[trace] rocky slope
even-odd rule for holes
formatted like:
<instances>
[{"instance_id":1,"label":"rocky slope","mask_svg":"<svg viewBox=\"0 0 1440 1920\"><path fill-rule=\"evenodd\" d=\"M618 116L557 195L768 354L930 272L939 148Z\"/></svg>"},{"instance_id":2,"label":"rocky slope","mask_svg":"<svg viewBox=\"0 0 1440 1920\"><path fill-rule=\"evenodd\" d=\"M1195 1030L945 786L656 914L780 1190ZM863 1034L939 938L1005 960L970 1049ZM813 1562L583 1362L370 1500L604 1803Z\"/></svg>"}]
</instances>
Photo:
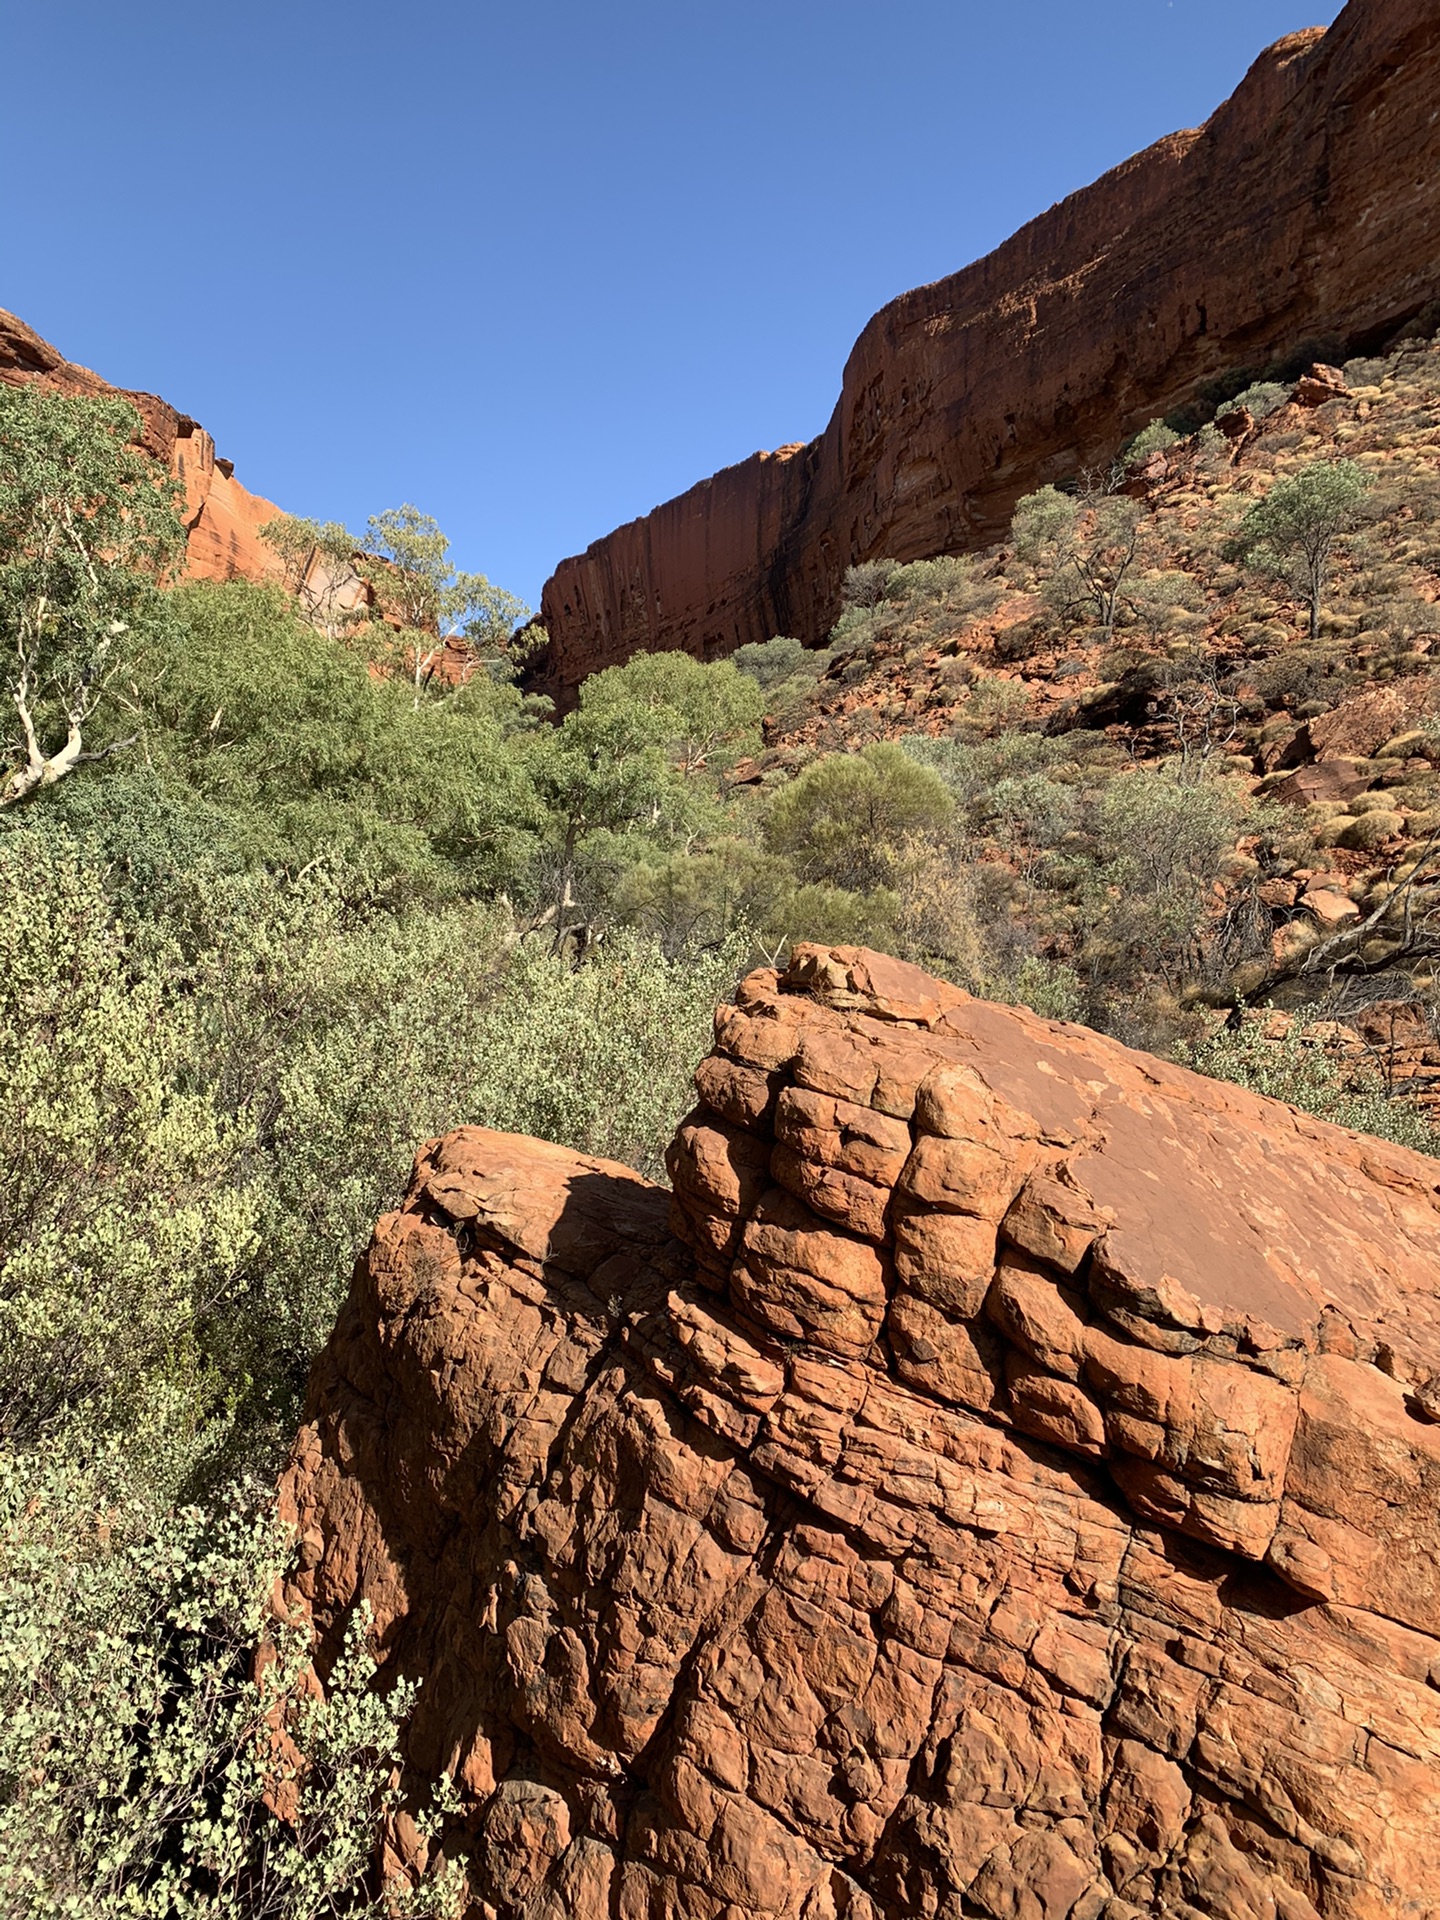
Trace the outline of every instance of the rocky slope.
<instances>
[{"instance_id":1,"label":"rocky slope","mask_svg":"<svg viewBox=\"0 0 1440 1920\"><path fill-rule=\"evenodd\" d=\"M1440 1171L1434 1163L1033 1015L986 1004L874 953L799 947L785 976L753 974L726 1008L671 1155L674 1198L621 1168L528 1140L465 1128L422 1151L404 1208L381 1222L312 1384L310 1410L283 1485L302 1551L287 1603L314 1619L323 1669L361 1599L388 1670L424 1678L407 1739L413 1807L444 1770L459 1796L438 1844L401 1813L386 1844L390 1872L415 1871L437 1845L468 1872L472 1914L491 1920L985 1915L997 1920L1316 1920L1440 1915L1440 1407Z\"/></svg>"},{"instance_id":2,"label":"rocky slope","mask_svg":"<svg viewBox=\"0 0 1440 1920\"><path fill-rule=\"evenodd\" d=\"M0 309L0 381L16 385L35 380L59 392L90 397L120 395L138 408L142 419L142 444L154 457L164 462L185 486L184 516L188 532L187 576L202 579L279 579L283 570L275 555L259 538L259 528L281 511L236 481L230 461L217 459L213 439L201 426L154 395L117 390L90 370L70 362L14 315Z\"/></svg>"},{"instance_id":3,"label":"rocky slope","mask_svg":"<svg viewBox=\"0 0 1440 1920\"><path fill-rule=\"evenodd\" d=\"M963 561L861 570L828 648L792 655L790 676L769 681L765 751L733 769L732 781L758 817L812 759L890 739L943 771L959 802L945 911L927 908L930 870L916 864L896 936L916 959L996 998L1013 997L999 962L1008 951L1072 967L1084 992L1111 981L1086 1015L1102 1026L1123 1003L1122 1038L1160 1052L1199 1031L1171 999L1307 1009L1361 1071L1406 1084L1440 1112L1440 1023L1433 1006L1440 950L1440 674L1440 342L1413 337L1393 353L1268 390L1204 430L1116 470L1141 508L1131 607L1108 641L1091 614L1061 607L1050 566L1032 567L1009 543ZM1231 846L1202 877L1212 892L1192 950L1169 958L1148 942L1129 974L1106 955L1103 816L1136 770L1196 781L1198 798L1225 791L1237 809ZM1370 483L1358 525L1335 546L1317 638L1289 583L1234 564L1227 543L1246 512L1277 483L1343 458ZM1144 976L1166 976L1146 1003Z\"/></svg>"},{"instance_id":4,"label":"rocky slope","mask_svg":"<svg viewBox=\"0 0 1440 1920\"><path fill-rule=\"evenodd\" d=\"M1440 295L1440 127L1432 108L1440 78L1440 39L1433 0L1351 0L1330 31L1298 34L1272 48L1202 130L1171 136L1043 215L986 259L894 302L871 320L846 365L839 404L824 434L811 444L753 456L563 562L543 592L542 615L551 640L543 687L567 705L583 676L643 648L680 648L711 658L782 632L813 642L832 624L845 566L881 554L905 560L982 545L998 536L1016 497L1107 452L1152 416L1193 403L1209 383L1290 354L1308 337L1366 351Z\"/></svg>"}]
</instances>

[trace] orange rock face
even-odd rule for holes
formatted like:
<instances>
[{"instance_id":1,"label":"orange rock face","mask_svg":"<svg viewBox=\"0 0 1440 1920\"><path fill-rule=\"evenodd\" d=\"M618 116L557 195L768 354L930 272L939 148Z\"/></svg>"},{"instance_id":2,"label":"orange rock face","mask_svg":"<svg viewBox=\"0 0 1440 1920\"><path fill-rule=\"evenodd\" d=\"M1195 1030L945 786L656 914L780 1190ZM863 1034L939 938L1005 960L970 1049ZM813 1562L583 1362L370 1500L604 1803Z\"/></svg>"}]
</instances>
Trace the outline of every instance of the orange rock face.
<instances>
[{"instance_id":1,"label":"orange rock face","mask_svg":"<svg viewBox=\"0 0 1440 1920\"><path fill-rule=\"evenodd\" d=\"M0 309L0 381L16 385L35 380L62 393L94 397L119 395L137 407L142 419L141 444L175 474L185 488L184 515L188 533L187 577L222 581L236 577L255 580L280 579L284 570L274 553L259 538L259 528L281 512L273 503L252 494L234 479L229 461L217 461L213 440L205 430L154 395L117 390L93 372L68 361L15 316Z\"/></svg>"},{"instance_id":2,"label":"orange rock face","mask_svg":"<svg viewBox=\"0 0 1440 1920\"><path fill-rule=\"evenodd\" d=\"M1188 403L1206 379L1290 353L1308 337L1366 348L1440 296L1440 119L1440 45L1433 0L1352 0L1331 29L1295 35L1272 48L1203 129L1171 136L1041 216L986 259L888 305L867 325L846 366L839 404L824 434L808 446L752 456L563 562L543 592L542 617L551 639L544 688L568 705L584 675L644 648L680 648L709 659L781 632L817 641L833 622L845 567L883 554L905 560L987 544L1001 535L1019 495L1102 460L1152 417Z\"/></svg>"},{"instance_id":3,"label":"orange rock face","mask_svg":"<svg viewBox=\"0 0 1440 1920\"><path fill-rule=\"evenodd\" d=\"M288 1599L314 1618L322 1670L362 1599L387 1666L423 1680L407 1738L411 1788L449 1772L461 1800L438 1845L466 1866L476 1920L860 1920L980 1914L998 1920L1373 1920L1440 1916L1440 1425L1440 1165L1019 1010L987 1005L874 953L800 947L785 977L756 973L716 1018L716 1043L670 1153L673 1196L621 1168L528 1140L466 1128L423 1150L404 1207L381 1222L312 1384L310 1412L282 1486L302 1556ZM387 1830L388 1870L418 1871L432 1846L405 1812Z\"/></svg>"}]
</instances>

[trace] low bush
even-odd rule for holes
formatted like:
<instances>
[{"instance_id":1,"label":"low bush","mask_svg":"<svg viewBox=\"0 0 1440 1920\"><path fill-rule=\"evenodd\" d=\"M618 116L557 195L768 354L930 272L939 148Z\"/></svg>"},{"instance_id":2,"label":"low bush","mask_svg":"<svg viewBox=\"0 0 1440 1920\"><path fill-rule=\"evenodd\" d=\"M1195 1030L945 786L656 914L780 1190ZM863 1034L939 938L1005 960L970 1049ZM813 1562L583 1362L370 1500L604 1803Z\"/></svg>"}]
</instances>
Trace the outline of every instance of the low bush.
<instances>
[{"instance_id":1,"label":"low bush","mask_svg":"<svg viewBox=\"0 0 1440 1920\"><path fill-rule=\"evenodd\" d=\"M1424 1114L1411 1103L1390 1096L1374 1072L1343 1071L1322 1046L1306 1038L1302 1021L1295 1021L1281 1038L1268 1038L1260 1021L1247 1021L1236 1028L1223 1026L1190 1049L1188 1062L1198 1070L1299 1108L1322 1120L1430 1154L1440 1153L1440 1135Z\"/></svg>"}]
</instances>

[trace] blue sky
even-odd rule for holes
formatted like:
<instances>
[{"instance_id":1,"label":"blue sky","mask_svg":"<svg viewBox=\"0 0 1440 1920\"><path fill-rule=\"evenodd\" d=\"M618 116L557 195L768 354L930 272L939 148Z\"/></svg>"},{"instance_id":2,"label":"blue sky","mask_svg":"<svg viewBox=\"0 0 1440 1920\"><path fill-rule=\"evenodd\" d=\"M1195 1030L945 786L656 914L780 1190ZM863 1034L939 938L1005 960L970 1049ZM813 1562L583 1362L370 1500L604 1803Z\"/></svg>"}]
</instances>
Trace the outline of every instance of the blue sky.
<instances>
[{"instance_id":1,"label":"blue sky","mask_svg":"<svg viewBox=\"0 0 1440 1920\"><path fill-rule=\"evenodd\" d=\"M0 303L115 383L158 391L207 425L245 483L292 511L350 522L408 498L442 521L461 561L534 600L555 561L723 465L823 428L852 339L877 306L986 252L1029 217L1168 131L1204 120L1270 40L1336 16L1334 0L709 0L536 0L503 6L487 0L249 0L187 8L153 0L46 0L10 11L0 146L7 201L0 229Z\"/></svg>"}]
</instances>

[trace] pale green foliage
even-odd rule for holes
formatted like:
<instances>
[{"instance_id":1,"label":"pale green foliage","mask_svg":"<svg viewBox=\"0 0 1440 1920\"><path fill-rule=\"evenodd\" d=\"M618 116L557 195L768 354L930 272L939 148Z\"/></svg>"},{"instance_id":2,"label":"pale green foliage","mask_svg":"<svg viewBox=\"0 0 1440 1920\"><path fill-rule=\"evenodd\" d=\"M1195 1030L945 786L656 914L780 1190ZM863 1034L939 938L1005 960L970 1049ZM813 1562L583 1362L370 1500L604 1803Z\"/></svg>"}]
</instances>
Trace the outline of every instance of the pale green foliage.
<instances>
[{"instance_id":1,"label":"pale green foliage","mask_svg":"<svg viewBox=\"0 0 1440 1920\"><path fill-rule=\"evenodd\" d=\"M286 584L294 593L299 591L313 562L322 559L338 564L349 563L360 543L341 522L322 523L310 518L282 514L260 526L259 535L284 564Z\"/></svg>"},{"instance_id":2,"label":"pale green foliage","mask_svg":"<svg viewBox=\"0 0 1440 1920\"><path fill-rule=\"evenodd\" d=\"M1132 577L1127 594L1128 608L1135 625L1150 641L1157 643L1184 624L1183 616L1200 610L1204 604L1203 589L1191 574L1181 571L1156 569Z\"/></svg>"},{"instance_id":3,"label":"pale green foliage","mask_svg":"<svg viewBox=\"0 0 1440 1920\"><path fill-rule=\"evenodd\" d=\"M581 693L581 708L594 715L638 707L657 717L665 745L681 773L697 774L719 756L759 746L758 723L764 711L764 700L754 680L730 660L705 664L680 651L637 654L625 663L587 678Z\"/></svg>"},{"instance_id":4,"label":"pale green foliage","mask_svg":"<svg viewBox=\"0 0 1440 1920\"><path fill-rule=\"evenodd\" d=\"M382 608L398 622L410 652L417 695L428 680L438 649L427 643L427 636L461 634L479 657L502 655L512 634L530 619L530 608L482 574L456 571L449 559L450 542L434 519L408 503L370 517L363 551L373 557L365 572Z\"/></svg>"},{"instance_id":5,"label":"pale green foliage","mask_svg":"<svg viewBox=\"0 0 1440 1920\"><path fill-rule=\"evenodd\" d=\"M1099 805L1094 947L1097 964L1108 970L1115 965L1117 947L1126 960L1139 953L1166 979L1198 964L1197 942L1221 859L1232 849L1246 815L1249 796L1220 778L1183 779L1166 770L1139 769L1106 785Z\"/></svg>"},{"instance_id":6,"label":"pale green foliage","mask_svg":"<svg viewBox=\"0 0 1440 1920\"><path fill-rule=\"evenodd\" d=\"M797 887L790 862L743 838L725 835L695 851L676 851L657 861L636 864L617 884L613 905L619 919L653 937L668 956L710 947L750 930L767 933L789 921L788 907Z\"/></svg>"},{"instance_id":7,"label":"pale green foliage","mask_svg":"<svg viewBox=\"0 0 1440 1920\"><path fill-rule=\"evenodd\" d=\"M1315 462L1275 482L1266 496L1247 511L1227 552L1269 575L1289 582L1308 609L1311 640L1318 638L1320 614L1331 562L1338 542L1356 526L1371 483L1365 472L1352 461Z\"/></svg>"},{"instance_id":8,"label":"pale green foliage","mask_svg":"<svg viewBox=\"0 0 1440 1920\"><path fill-rule=\"evenodd\" d=\"M942 556L935 558L894 565L885 582L883 599L894 604L917 603L945 604L965 600L976 588L974 560L966 556Z\"/></svg>"},{"instance_id":9,"label":"pale green foliage","mask_svg":"<svg viewBox=\"0 0 1440 1920\"><path fill-rule=\"evenodd\" d=\"M0 1450L0 1913L48 1920L327 1920L331 1917L454 1913L457 1885L442 1872L398 1907L372 1897L367 1886L377 1815L396 1800L397 1734L415 1695L411 1685L376 1694L361 1613L321 1697L308 1677L308 1636L271 1616L269 1596L290 1555L270 1500L242 1486L215 1512L184 1508L165 1516L126 1489L118 1457L85 1469L45 1454L27 1457ZM254 1651L263 1640L269 1653L257 1678ZM285 1820L271 1810L279 1797L287 1802Z\"/></svg>"},{"instance_id":10,"label":"pale green foliage","mask_svg":"<svg viewBox=\"0 0 1440 1920\"><path fill-rule=\"evenodd\" d=\"M195 1352L198 1324L232 1295L255 1236L258 1199L242 1168L247 1141L188 1080L195 1049L191 1007L168 1002L156 978L138 975L97 878L68 853L29 836L0 839L0 1439L30 1441L52 1426L92 1422L102 1431L126 1431L137 1448L154 1444L156 1422L197 1423L207 1395L203 1359Z\"/></svg>"},{"instance_id":11,"label":"pale green foliage","mask_svg":"<svg viewBox=\"0 0 1440 1920\"><path fill-rule=\"evenodd\" d=\"M153 461L130 444L140 417L126 401L69 398L32 385L16 388L0 383L0 666L4 712L0 734L0 808L62 781L95 751L87 742L92 720L134 655L137 625L156 613L156 586L184 546L175 485Z\"/></svg>"},{"instance_id":12,"label":"pale green foliage","mask_svg":"<svg viewBox=\"0 0 1440 1920\"><path fill-rule=\"evenodd\" d=\"M1068 965L1037 955L1024 955L1010 977L999 982L994 997L1010 1004L1028 1007L1045 1018L1069 1022L1080 1022L1085 1016L1085 997L1075 972Z\"/></svg>"},{"instance_id":13,"label":"pale green foliage","mask_svg":"<svg viewBox=\"0 0 1440 1920\"><path fill-rule=\"evenodd\" d=\"M0 840L0 1414L0 1434L29 1439L54 1426L126 1433L159 1484L179 1485L216 1450L253 1457L286 1440L311 1354L329 1331L350 1265L381 1211L397 1202L418 1143L461 1122L501 1125L656 1168L705 1042L714 1001L739 971L743 951L724 939L708 957L667 960L649 941L614 933L593 963L577 968L551 954L549 940L516 940L508 912L464 903L400 917L352 909L350 876L318 867L295 882L208 870L168 882L167 928L117 922L99 885L65 841L24 832Z\"/></svg>"},{"instance_id":14,"label":"pale green foliage","mask_svg":"<svg viewBox=\"0 0 1440 1920\"><path fill-rule=\"evenodd\" d=\"M763 688L767 690L787 679L800 670L813 655L799 640L786 636L777 636L766 642L753 642L740 647L731 657L736 668L751 677Z\"/></svg>"},{"instance_id":15,"label":"pale green foliage","mask_svg":"<svg viewBox=\"0 0 1440 1920\"><path fill-rule=\"evenodd\" d=\"M886 588L899 563L884 558L853 565L846 570L842 585L842 609L863 609L877 607L885 597Z\"/></svg>"},{"instance_id":16,"label":"pale green foliage","mask_svg":"<svg viewBox=\"0 0 1440 1920\"><path fill-rule=\"evenodd\" d=\"M922 764L935 769L964 807L977 802L988 807L990 794L998 783L1022 780L1068 764L1077 775L1081 762L1114 763L1120 759L1102 734L1071 734L1061 737L1007 731L985 741L965 742L955 739L912 736L904 742L907 752Z\"/></svg>"},{"instance_id":17,"label":"pale green foliage","mask_svg":"<svg viewBox=\"0 0 1440 1920\"><path fill-rule=\"evenodd\" d=\"M205 869L165 879L165 924L118 922L94 874L48 816L0 838L0 1818L0 1912L117 1920L152 1915L288 1920L373 1911L363 1884L408 1695L368 1693L371 1665L357 1641L319 1699L294 1688L305 1645L263 1620L280 1543L248 1497L195 1512L172 1506L178 1494L248 1460L268 1474L292 1432L308 1359L331 1327L351 1263L382 1209L399 1199L418 1142L464 1121L542 1135L658 1173L714 1010L744 963L743 939L671 964L651 942L616 933L580 968L515 935L506 911L463 903L402 918L352 906L353 880L319 866L295 881ZM263 1804L282 1758L253 1736L278 1704L301 1755L299 1825L278 1823ZM250 1658L266 1630L278 1651L257 1691ZM443 1910L443 1876L415 1911Z\"/></svg>"},{"instance_id":18,"label":"pale green foliage","mask_svg":"<svg viewBox=\"0 0 1440 1920\"><path fill-rule=\"evenodd\" d=\"M1306 1039L1303 1021L1297 1019L1280 1038L1267 1038L1259 1021L1247 1021L1235 1028L1222 1027L1191 1050L1189 1063L1199 1071L1300 1108L1323 1120L1430 1154L1440 1153L1440 1136L1422 1111L1409 1102L1389 1096L1376 1074L1344 1073L1318 1043Z\"/></svg>"},{"instance_id":19,"label":"pale green foliage","mask_svg":"<svg viewBox=\"0 0 1440 1920\"><path fill-rule=\"evenodd\" d=\"M853 755L832 755L813 762L775 796L764 826L769 849L790 856L801 880L861 892L893 885L904 863L909 840L945 827L953 812L953 802L942 780L895 744L881 742Z\"/></svg>"},{"instance_id":20,"label":"pale green foliage","mask_svg":"<svg viewBox=\"0 0 1440 1920\"><path fill-rule=\"evenodd\" d=\"M1021 499L1017 504L1011 521L1011 539L1019 557L1039 564L1053 560L1074 539L1079 512L1077 502L1072 495L1062 493L1051 484Z\"/></svg>"},{"instance_id":21,"label":"pale green foliage","mask_svg":"<svg viewBox=\"0 0 1440 1920\"><path fill-rule=\"evenodd\" d=\"M1003 590L993 579L981 578L971 557L944 556L903 564L885 558L850 568L843 579L841 615L830 635L827 654L830 659L861 656L873 641L901 635L907 644L941 638L959 629L966 621L994 608Z\"/></svg>"},{"instance_id":22,"label":"pale green foliage","mask_svg":"<svg viewBox=\"0 0 1440 1920\"><path fill-rule=\"evenodd\" d=\"M1138 562L1143 514L1136 502L1124 496L1092 491L1075 498L1048 486L1018 502L1012 521L1012 537L1018 556L1030 562L1039 572L1047 599L1069 620L1094 619L1107 642L1127 602L1129 579Z\"/></svg>"},{"instance_id":23,"label":"pale green foliage","mask_svg":"<svg viewBox=\"0 0 1440 1920\"><path fill-rule=\"evenodd\" d=\"M1251 385L1216 409L1216 418L1241 410L1248 410L1256 420L1264 419L1287 403L1291 389L1280 383L1262 381Z\"/></svg>"},{"instance_id":24,"label":"pale green foliage","mask_svg":"<svg viewBox=\"0 0 1440 1920\"><path fill-rule=\"evenodd\" d=\"M595 956L579 969L559 964L533 940L512 953L491 997L464 1020L461 1031L466 1057L475 1063L476 1079L459 1119L563 1142L663 1178L663 1150L690 1098L690 1075L711 1043L714 1005L729 994L745 966L749 942L742 936L720 942L713 950L670 962L651 941L611 932Z\"/></svg>"},{"instance_id":25,"label":"pale green foliage","mask_svg":"<svg viewBox=\"0 0 1440 1920\"><path fill-rule=\"evenodd\" d=\"M1128 462L1133 464L1156 452L1165 450L1179 442L1181 436L1168 426L1162 418L1152 420L1130 443L1124 456Z\"/></svg>"},{"instance_id":26,"label":"pale green foliage","mask_svg":"<svg viewBox=\"0 0 1440 1920\"><path fill-rule=\"evenodd\" d=\"M333 639L365 616L354 561L359 542L343 524L281 514L261 527L258 533L281 561L286 589L297 597L307 618Z\"/></svg>"},{"instance_id":27,"label":"pale green foliage","mask_svg":"<svg viewBox=\"0 0 1440 1920\"><path fill-rule=\"evenodd\" d=\"M456 572L449 559L450 541L433 518L408 503L370 517L363 549L382 564L371 569L371 579L383 603L394 612L407 629L469 630L468 622L478 621L484 631L496 620L497 593L484 576ZM506 596L515 614L499 623L505 635L529 613L513 596Z\"/></svg>"},{"instance_id":28,"label":"pale green foliage","mask_svg":"<svg viewBox=\"0 0 1440 1920\"><path fill-rule=\"evenodd\" d=\"M1022 684L999 675L979 675L961 710L958 726L970 738L984 737L1009 731L1030 711L1030 697Z\"/></svg>"}]
</instances>

